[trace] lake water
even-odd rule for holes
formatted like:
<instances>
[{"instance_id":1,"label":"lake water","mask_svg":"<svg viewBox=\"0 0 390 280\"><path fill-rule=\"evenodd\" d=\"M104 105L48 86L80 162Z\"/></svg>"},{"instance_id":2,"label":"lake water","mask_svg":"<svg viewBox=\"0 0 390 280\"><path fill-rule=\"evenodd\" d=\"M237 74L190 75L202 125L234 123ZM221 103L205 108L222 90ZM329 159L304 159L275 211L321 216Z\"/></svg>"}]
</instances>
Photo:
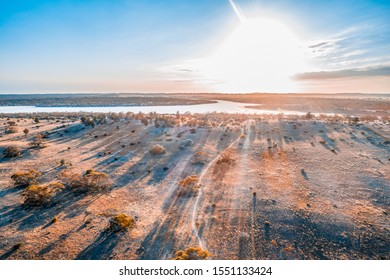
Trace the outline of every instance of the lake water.
<instances>
[{"instance_id":1,"label":"lake water","mask_svg":"<svg viewBox=\"0 0 390 280\"><path fill-rule=\"evenodd\" d=\"M84 107L46 107L24 106L0 106L0 113L36 113L43 112L41 113L58 112L100 112L104 113L113 112L130 112L139 113L137 112L147 113L154 112L164 114L175 114L178 110L181 114L187 112L194 113L208 113L213 112L234 114L235 113L258 114L277 114L281 113L288 114L305 114L302 112L294 111L272 110L258 110L249 108L245 108L245 106L253 106L259 104L253 104L224 101L216 101L218 103L190 105L156 106L118 106Z\"/></svg>"}]
</instances>

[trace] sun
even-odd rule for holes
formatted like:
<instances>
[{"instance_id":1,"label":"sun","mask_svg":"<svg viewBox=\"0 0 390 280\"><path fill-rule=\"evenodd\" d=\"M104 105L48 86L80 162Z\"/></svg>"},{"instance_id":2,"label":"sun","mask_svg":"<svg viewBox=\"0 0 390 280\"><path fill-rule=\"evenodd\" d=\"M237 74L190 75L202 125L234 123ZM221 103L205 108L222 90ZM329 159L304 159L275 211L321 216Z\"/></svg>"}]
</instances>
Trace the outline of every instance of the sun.
<instances>
[{"instance_id":1,"label":"sun","mask_svg":"<svg viewBox=\"0 0 390 280\"><path fill-rule=\"evenodd\" d=\"M297 90L291 77L294 73L298 72L302 65L302 58L299 39L290 28L277 20L266 18L255 18L243 20L220 45L215 52L205 63L203 69L203 73L206 78L216 81L215 86L218 91L231 92L291 92Z\"/></svg>"}]
</instances>

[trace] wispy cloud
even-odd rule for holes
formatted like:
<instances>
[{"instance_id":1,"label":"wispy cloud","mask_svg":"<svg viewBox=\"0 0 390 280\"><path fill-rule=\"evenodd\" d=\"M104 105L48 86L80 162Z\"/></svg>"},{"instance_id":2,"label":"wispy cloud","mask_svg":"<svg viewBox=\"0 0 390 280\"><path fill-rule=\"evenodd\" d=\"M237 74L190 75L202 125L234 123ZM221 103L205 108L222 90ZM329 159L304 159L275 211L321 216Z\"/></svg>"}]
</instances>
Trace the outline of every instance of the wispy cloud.
<instances>
[{"instance_id":1,"label":"wispy cloud","mask_svg":"<svg viewBox=\"0 0 390 280\"><path fill-rule=\"evenodd\" d=\"M379 67L364 68L346 69L334 71L327 71L309 72L297 74L294 78L297 80L317 80L332 79L336 79L352 77L368 77L383 76L390 77L390 66L377 66Z\"/></svg>"},{"instance_id":2,"label":"wispy cloud","mask_svg":"<svg viewBox=\"0 0 390 280\"><path fill-rule=\"evenodd\" d=\"M371 68L378 65L378 61L385 62L377 58L388 56L389 45L388 36L382 30L371 24L362 24L356 26L350 27L339 33L329 37L324 37L308 43L305 54L308 62L315 71L325 71L323 72L343 70L345 67L351 68ZM386 64L390 61L385 61Z\"/></svg>"}]
</instances>

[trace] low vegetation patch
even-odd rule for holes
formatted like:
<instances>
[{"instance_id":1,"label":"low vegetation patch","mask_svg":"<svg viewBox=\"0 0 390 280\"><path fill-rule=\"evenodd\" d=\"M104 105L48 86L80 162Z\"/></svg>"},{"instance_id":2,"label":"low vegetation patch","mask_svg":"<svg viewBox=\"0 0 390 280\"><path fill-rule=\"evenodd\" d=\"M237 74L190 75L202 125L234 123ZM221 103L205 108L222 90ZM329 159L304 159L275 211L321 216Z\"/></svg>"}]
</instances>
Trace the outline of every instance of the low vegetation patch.
<instances>
[{"instance_id":1,"label":"low vegetation patch","mask_svg":"<svg viewBox=\"0 0 390 280\"><path fill-rule=\"evenodd\" d=\"M156 144L158 145L155 145L151 148L150 153L153 155L158 155L165 154L166 152L165 148L163 146Z\"/></svg>"},{"instance_id":2,"label":"low vegetation patch","mask_svg":"<svg viewBox=\"0 0 390 280\"><path fill-rule=\"evenodd\" d=\"M198 181L199 181L199 177L196 175L191 175L183 179L179 182L179 185L181 188L179 192L179 195L182 196L190 194L193 194L197 192L199 188Z\"/></svg>"},{"instance_id":3,"label":"low vegetation patch","mask_svg":"<svg viewBox=\"0 0 390 280\"><path fill-rule=\"evenodd\" d=\"M3 156L7 158L13 158L21 156L21 149L19 147L13 146L8 146L7 148L6 146L3 152Z\"/></svg>"},{"instance_id":4,"label":"low vegetation patch","mask_svg":"<svg viewBox=\"0 0 390 280\"><path fill-rule=\"evenodd\" d=\"M124 214L118 214L116 215L110 219L109 223L109 227L111 231L116 232L123 230L126 230L131 228L134 227L135 223L135 219L132 216Z\"/></svg>"},{"instance_id":5,"label":"low vegetation patch","mask_svg":"<svg viewBox=\"0 0 390 280\"><path fill-rule=\"evenodd\" d=\"M9 126L5 128L5 133L7 134L11 134L16 133L20 130L17 129L19 128L13 125L11 126Z\"/></svg>"},{"instance_id":6,"label":"low vegetation patch","mask_svg":"<svg viewBox=\"0 0 390 280\"><path fill-rule=\"evenodd\" d=\"M59 177L66 186L73 191L78 192L97 192L107 190L111 185L111 181L108 174L101 172L94 171L93 169L88 169L84 175L72 172L65 171L61 173Z\"/></svg>"},{"instance_id":7,"label":"low vegetation patch","mask_svg":"<svg viewBox=\"0 0 390 280\"><path fill-rule=\"evenodd\" d=\"M209 157L208 154L202 151L199 151L194 154L193 155L191 161L192 164L200 164L204 165L205 164L209 161Z\"/></svg>"},{"instance_id":8,"label":"low vegetation patch","mask_svg":"<svg viewBox=\"0 0 390 280\"><path fill-rule=\"evenodd\" d=\"M56 182L55 183L51 183L46 185L32 185L25 189L25 191L21 194L24 198L24 204L30 206L40 206L49 204L51 202L51 198L55 196L56 194L64 189L64 185L60 183Z\"/></svg>"},{"instance_id":9,"label":"low vegetation patch","mask_svg":"<svg viewBox=\"0 0 390 280\"><path fill-rule=\"evenodd\" d=\"M43 148L45 147L44 142L44 136L41 134L37 134L29 144L31 146L35 148Z\"/></svg>"},{"instance_id":10,"label":"low vegetation patch","mask_svg":"<svg viewBox=\"0 0 390 280\"><path fill-rule=\"evenodd\" d=\"M187 147L193 146L193 141L190 139L186 139L180 143L179 148L183 150L184 149Z\"/></svg>"},{"instance_id":11,"label":"low vegetation patch","mask_svg":"<svg viewBox=\"0 0 390 280\"><path fill-rule=\"evenodd\" d=\"M216 164L220 165L223 164L230 165L234 165L235 163L235 161L229 154L225 153L224 154L223 153L217 161Z\"/></svg>"},{"instance_id":12,"label":"low vegetation patch","mask_svg":"<svg viewBox=\"0 0 390 280\"><path fill-rule=\"evenodd\" d=\"M186 251L181 250L177 252L176 253L174 258L172 259L175 260L206 260L209 256L210 258L210 253L206 250L204 250L198 247L191 247L185 250Z\"/></svg>"},{"instance_id":13,"label":"low vegetation patch","mask_svg":"<svg viewBox=\"0 0 390 280\"><path fill-rule=\"evenodd\" d=\"M17 172L12 175L11 178L13 181L15 186L20 187L27 187L37 182L37 178L41 176L42 175L41 172L37 171L38 170L31 169L31 170L24 172Z\"/></svg>"}]
</instances>

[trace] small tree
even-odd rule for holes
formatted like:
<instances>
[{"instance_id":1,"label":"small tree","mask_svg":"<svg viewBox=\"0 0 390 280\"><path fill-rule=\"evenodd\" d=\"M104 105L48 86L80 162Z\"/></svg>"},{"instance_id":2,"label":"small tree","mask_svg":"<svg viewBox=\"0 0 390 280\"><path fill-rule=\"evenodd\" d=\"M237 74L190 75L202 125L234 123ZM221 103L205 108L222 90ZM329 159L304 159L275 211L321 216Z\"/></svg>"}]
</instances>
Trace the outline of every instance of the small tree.
<instances>
[{"instance_id":1,"label":"small tree","mask_svg":"<svg viewBox=\"0 0 390 280\"><path fill-rule=\"evenodd\" d=\"M141 122L144 126L148 126L149 122L147 118L143 118L142 117Z\"/></svg>"},{"instance_id":2,"label":"small tree","mask_svg":"<svg viewBox=\"0 0 390 280\"><path fill-rule=\"evenodd\" d=\"M310 112L308 112L307 114L306 112L305 119L308 119L309 120L314 118L314 115Z\"/></svg>"},{"instance_id":3,"label":"small tree","mask_svg":"<svg viewBox=\"0 0 390 280\"><path fill-rule=\"evenodd\" d=\"M27 138L28 132L29 134L29 129L25 128L23 131L23 132Z\"/></svg>"},{"instance_id":4,"label":"small tree","mask_svg":"<svg viewBox=\"0 0 390 280\"><path fill-rule=\"evenodd\" d=\"M38 117L36 116L34 119L35 124L36 123L39 123L40 122Z\"/></svg>"},{"instance_id":5,"label":"small tree","mask_svg":"<svg viewBox=\"0 0 390 280\"><path fill-rule=\"evenodd\" d=\"M42 134L37 134L34 138L29 144L31 146L37 148L42 148L44 147L44 143L43 138L44 138Z\"/></svg>"}]
</instances>

